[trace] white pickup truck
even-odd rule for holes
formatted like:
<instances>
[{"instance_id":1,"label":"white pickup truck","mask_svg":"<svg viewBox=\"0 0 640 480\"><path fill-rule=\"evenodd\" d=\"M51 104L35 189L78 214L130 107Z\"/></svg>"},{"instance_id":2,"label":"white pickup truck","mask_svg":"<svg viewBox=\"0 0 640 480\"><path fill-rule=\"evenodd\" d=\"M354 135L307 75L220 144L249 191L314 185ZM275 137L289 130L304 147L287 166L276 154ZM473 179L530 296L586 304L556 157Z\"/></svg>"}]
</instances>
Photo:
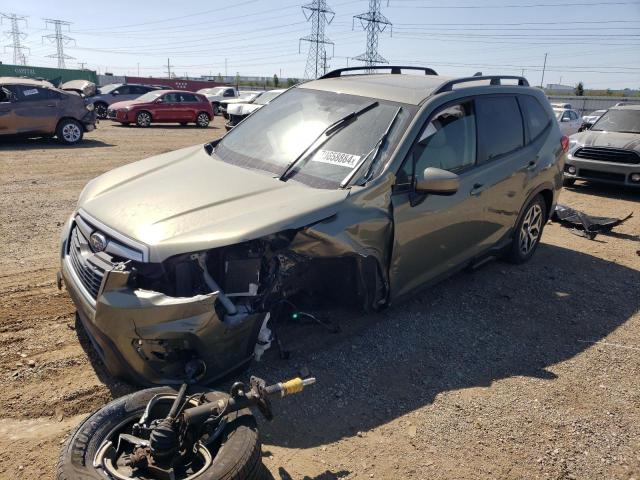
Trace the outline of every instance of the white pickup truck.
<instances>
[{"instance_id":1,"label":"white pickup truck","mask_svg":"<svg viewBox=\"0 0 640 480\"><path fill-rule=\"evenodd\" d=\"M220 103L222 100L226 100L234 98L238 98L239 94L236 88L232 86L220 86L218 87L206 88L198 90L197 93L205 95L212 105L213 109L215 115L219 115L220 111Z\"/></svg>"}]
</instances>

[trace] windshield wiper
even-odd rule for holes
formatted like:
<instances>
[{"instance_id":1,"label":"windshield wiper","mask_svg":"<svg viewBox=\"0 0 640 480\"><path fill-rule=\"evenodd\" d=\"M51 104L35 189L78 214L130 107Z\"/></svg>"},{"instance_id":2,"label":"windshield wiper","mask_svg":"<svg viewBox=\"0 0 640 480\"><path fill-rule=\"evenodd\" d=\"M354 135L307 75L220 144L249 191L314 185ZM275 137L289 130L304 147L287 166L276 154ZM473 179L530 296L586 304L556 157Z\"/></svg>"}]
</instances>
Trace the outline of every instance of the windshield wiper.
<instances>
[{"instance_id":1,"label":"windshield wiper","mask_svg":"<svg viewBox=\"0 0 640 480\"><path fill-rule=\"evenodd\" d=\"M391 130L403 107L398 107L394 115L383 134L370 151L365 155L345 178L340 182L340 188L345 188L354 177L360 169L370 157L371 162L365 174L365 179L370 175L372 166L373 166L382 146L386 143Z\"/></svg>"},{"instance_id":2,"label":"windshield wiper","mask_svg":"<svg viewBox=\"0 0 640 480\"><path fill-rule=\"evenodd\" d=\"M288 175L298 163L308 158L318 150L330 137L363 114L379 105L377 101L368 105L357 111L352 112L339 119L326 127L306 149L295 159L289 164L279 178L280 181L285 181Z\"/></svg>"}]
</instances>

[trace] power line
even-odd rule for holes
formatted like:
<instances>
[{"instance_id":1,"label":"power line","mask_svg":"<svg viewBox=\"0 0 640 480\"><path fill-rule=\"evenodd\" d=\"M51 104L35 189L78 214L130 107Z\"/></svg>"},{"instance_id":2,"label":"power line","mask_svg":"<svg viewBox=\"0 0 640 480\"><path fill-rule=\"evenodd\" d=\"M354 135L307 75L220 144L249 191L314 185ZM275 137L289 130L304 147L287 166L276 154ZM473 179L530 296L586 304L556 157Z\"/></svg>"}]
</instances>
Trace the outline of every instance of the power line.
<instances>
[{"instance_id":1,"label":"power line","mask_svg":"<svg viewBox=\"0 0 640 480\"><path fill-rule=\"evenodd\" d=\"M388 63L388 61L378 53L378 39L379 33L383 32L388 25L391 29L392 24L381 12L381 0L369 0L369 11L365 13L354 16L352 22L352 29L356 19L360 20L361 25L367 33L367 44L365 53L355 57L356 60L363 61L367 67L371 68L380 63Z\"/></svg>"},{"instance_id":2,"label":"power line","mask_svg":"<svg viewBox=\"0 0 640 480\"><path fill-rule=\"evenodd\" d=\"M312 26L311 34L299 39L299 46L303 41L309 43L309 49L305 68L304 79L317 79L324 60L324 64L326 64L326 45L335 45L325 34L325 27L331 23L336 13L326 4L326 0L313 0L312 3L303 6L303 12L307 21L310 21Z\"/></svg>"},{"instance_id":3,"label":"power line","mask_svg":"<svg viewBox=\"0 0 640 480\"><path fill-rule=\"evenodd\" d=\"M547 3L525 4L519 4L485 5L484 3L479 5L431 5L427 6L423 5L397 5L397 7L404 8L437 9L475 9L498 8L528 8L551 7L583 7L607 5L622 5L637 4L637 2L630 1L626 2L618 1L613 1L611 2L582 3Z\"/></svg>"},{"instance_id":4,"label":"power line","mask_svg":"<svg viewBox=\"0 0 640 480\"><path fill-rule=\"evenodd\" d=\"M26 34L21 32L19 26L20 22L24 22L26 27L26 16L22 16L11 13L11 14L0 13L0 21L7 19L10 21L11 30L3 32L13 41L10 45L5 45L5 49L10 47L13 51L13 62L17 65L27 65L25 52L23 51L30 50L28 47L22 45L22 40L26 38Z\"/></svg>"},{"instance_id":5,"label":"power line","mask_svg":"<svg viewBox=\"0 0 640 480\"><path fill-rule=\"evenodd\" d=\"M43 42L45 38L51 42L55 42L56 46L56 53L48 55L46 56L50 58L56 58L58 62L58 68L65 69L65 60L70 59L76 59L73 57L69 56L64 53L64 46L76 41L74 39L62 33L62 26L66 27L69 32L71 23L70 22L54 19L45 19L45 26L53 25L55 29L55 33L43 36Z\"/></svg>"}]
</instances>

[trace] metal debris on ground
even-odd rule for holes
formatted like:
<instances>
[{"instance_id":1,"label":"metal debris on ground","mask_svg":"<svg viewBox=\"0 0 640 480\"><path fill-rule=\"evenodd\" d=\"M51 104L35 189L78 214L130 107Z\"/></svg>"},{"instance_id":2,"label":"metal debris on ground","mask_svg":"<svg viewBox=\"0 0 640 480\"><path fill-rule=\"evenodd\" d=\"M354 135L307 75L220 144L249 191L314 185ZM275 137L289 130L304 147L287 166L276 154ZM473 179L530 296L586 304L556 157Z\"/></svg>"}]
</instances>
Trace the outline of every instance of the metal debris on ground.
<instances>
[{"instance_id":1,"label":"metal debris on ground","mask_svg":"<svg viewBox=\"0 0 640 480\"><path fill-rule=\"evenodd\" d=\"M579 236L582 236L592 240L600 233L608 233L615 227L623 223L627 220L632 217L633 213L630 213L622 219L618 218L592 216L563 205L557 204L552 216L552 220L559 223L565 227L572 228L571 232Z\"/></svg>"}]
</instances>

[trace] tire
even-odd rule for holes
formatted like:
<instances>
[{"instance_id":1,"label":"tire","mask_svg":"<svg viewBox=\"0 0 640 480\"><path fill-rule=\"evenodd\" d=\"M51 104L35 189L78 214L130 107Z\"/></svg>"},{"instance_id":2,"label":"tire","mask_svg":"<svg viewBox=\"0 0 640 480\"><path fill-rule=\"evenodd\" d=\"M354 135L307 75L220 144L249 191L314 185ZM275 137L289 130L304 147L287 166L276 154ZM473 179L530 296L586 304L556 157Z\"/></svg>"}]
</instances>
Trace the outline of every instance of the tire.
<instances>
[{"instance_id":1,"label":"tire","mask_svg":"<svg viewBox=\"0 0 640 480\"><path fill-rule=\"evenodd\" d=\"M196 125L201 128L207 128L209 124L210 120L210 119L209 115L205 112L199 112L196 118Z\"/></svg>"},{"instance_id":2,"label":"tire","mask_svg":"<svg viewBox=\"0 0 640 480\"><path fill-rule=\"evenodd\" d=\"M150 127L152 118L150 113L146 111L141 111L136 114L136 124L138 127L145 128Z\"/></svg>"},{"instance_id":3,"label":"tire","mask_svg":"<svg viewBox=\"0 0 640 480\"><path fill-rule=\"evenodd\" d=\"M219 103L215 102L213 102L212 105L214 115L219 115Z\"/></svg>"},{"instance_id":4,"label":"tire","mask_svg":"<svg viewBox=\"0 0 640 480\"><path fill-rule=\"evenodd\" d=\"M93 467L93 461L99 448L111 431L128 419L138 418L142 415L149 400L156 394L176 393L176 389L169 387L161 387L143 390L115 400L91 415L80 424L65 443L59 456L56 474L56 480L105 480L103 470ZM222 447L211 453L215 456L209 468L198 476L198 480L257 480L262 477L264 472L261 457L261 449L255 419L248 408L229 416L227 426L220 436ZM225 393L203 390L208 392L207 399L214 400L227 397Z\"/></svg>"},{"instance_id":5,"label":"tire","mask_svg":"<svg viewBox=\"0 0 640 480\"><path fill-rule=\"evenodd\" d=\"M575 184L576 180L575 178L563 178L563 186L568 187L572 186Z\"/></svg>"},{"instance_id":6,"label":"tire","mask_svg":"<svg viewBox=\"0 0 640 480\"><path fill-rule=\"evenodd\" d=\"M56 130L56 136L59 142L68 145L74 145L78 143L82 140L84 132L83 126L77 121L73 119L62 119L58 124Z\"/></svg>"},{"instance_id":7,"label":"tire","mask_svg":"<svg viewBox=\"0 0 640 480\"><path fill-rule=\"evenodd\" d=\"M505 259L511 263L518 264L524 263L531 259L539 244L547 218L547 206L545 200L541 195L537 195L524 208L516 226L512 242L506 252Z\"/></svg>"},{"instance_id":8,"label":"tire","mask_svg":"<svg viewBox=\"0 0 640 480\"><path fill-rule=\"evenodd\" d=\"M108 106L106 103L102 102L96 102L94 105L94 110L98 118L102 119L106 119L107 118L107 114Z\"/></svg>"}]
</instances>

